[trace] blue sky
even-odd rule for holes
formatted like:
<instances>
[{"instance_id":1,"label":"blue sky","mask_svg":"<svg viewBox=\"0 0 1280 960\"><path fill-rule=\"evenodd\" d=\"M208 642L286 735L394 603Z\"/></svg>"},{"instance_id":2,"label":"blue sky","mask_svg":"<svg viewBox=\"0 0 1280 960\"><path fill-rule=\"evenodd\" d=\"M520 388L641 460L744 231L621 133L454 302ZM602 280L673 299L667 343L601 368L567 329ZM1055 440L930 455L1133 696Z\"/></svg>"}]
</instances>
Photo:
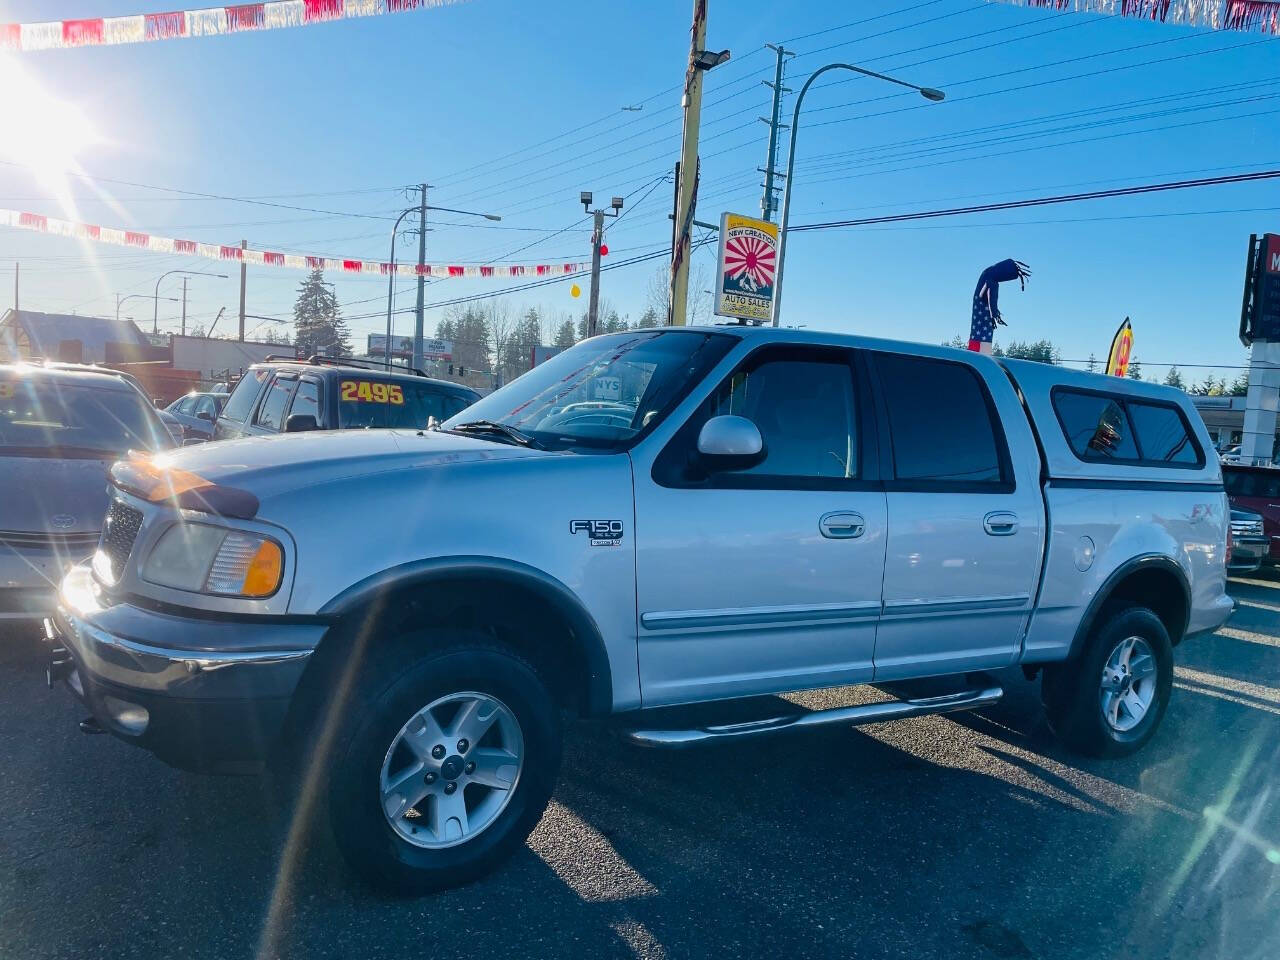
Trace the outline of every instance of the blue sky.
<instances>
[{"instance_id":1,"label":"blue sky","mask_svg":"<svg viewBox=\"0 0 1280 960\"><path fill-rule=\"evenodd\" d=\"M345 216L174 196L136 187L106 185L117 206L85 198L81 219L200 240L323 254L386 258L388 221L406 202L399 187L426 179L434 203L504 215L498 226L438 213L428 240L428 260L459 263L513 255L515 262L586 260L591 241L577 193L629 196L627 215L609 230L610 261L660 249L669 241L670 171L680 147L679 102L691 9L689 0L619 3L476 1L440 9L258 34L21 55L19 66L50 93L79 105L105 138L78 158L84 171L100 177L356 214ZM758 210L769 92L774 56L762 44L787 40L789 87L826 62L841 58L948 91L938 106L879 82L840 74L810 90L801 122L792 225L1280 166L1280 42L1263 38L961 0L789 4L712 0L708 46L733 50L733 60L708 75L703 118L701 220ZM793 234L790 240L785 322L818 328L937 342L967 332L973 284L983 267L1011 255L1034 269L1027 291L1005 290L1006 340L1051 338L1069 359L1104 354L1121 318L1133 317L1137 356L1150 376L1159 362L1241 364L1245 355L1236 338L1245 247L1250 232L1280 231L1280 198L1275 185L1259 183L896 225ZM111 315L117 293L147 293L163 270L209 263L99 248L97 265L72 241L4 230L0 236L0 301L7 305L13 260L23 261L23 307ZM149 0L0 0L0 22L127 14L172 8ZM382 329L385 287L380 280L332 278L357 335ZM658 260L605 273L602 296L633 319L641 313ZM299 274L251 268L248 313L288 316ZM0 165L0 205L59 215L49 189L21 169ZM239 287L234 279L193 278L189 317L207 324L222 305L234 317ZM532 304L551 314L582 311L565 283L511 296L512 311ZM427 287L428 303L490 290L510 281L448 280ZM123 311L150 326L151 303L133 299ZM162 329L176 329L178 304L161 302ZM694 257L711 276L714 244ZM397 296L397 309L413 306L410 281ZM413 318L397 315L397 331L408 332Z\"/></svg>"}]
</instances>

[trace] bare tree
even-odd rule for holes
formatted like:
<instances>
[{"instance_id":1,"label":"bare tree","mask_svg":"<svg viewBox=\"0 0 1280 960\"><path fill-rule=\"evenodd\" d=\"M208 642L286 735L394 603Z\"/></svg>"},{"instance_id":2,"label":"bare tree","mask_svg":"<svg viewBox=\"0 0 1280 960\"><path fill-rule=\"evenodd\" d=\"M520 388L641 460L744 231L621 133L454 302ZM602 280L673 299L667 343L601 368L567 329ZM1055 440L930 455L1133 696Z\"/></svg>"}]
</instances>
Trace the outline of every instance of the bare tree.
<instances>
[{"instance_id":1,"label":"bare tree","mask_svg":"<svg viewBox=\"0 0 1280 960\"><path fill-rule=\"evenodd\" d=\"M713 302L710 273L703 263L695 261L691 264L686 309L687 314L686 321L691 324L703 324L711 322ZM657 314L659 324L664 325L668 322L670 309L670 274L669 265L663 263L648 280L646 306Z\"/></svg>"},{"instance_id":2,"label":"bare tree","mask_svg":"<svg viewBox=\"0 0 1280 960\"><path fill-rule=\"evenodd\" d=\"M492 356L494 357L495 371L500 369L505 347L513 331L513 322L510 306L504 299L492 298L485 302L483 313L486 326L492 345Z\"/></svg>"}]
</instances>

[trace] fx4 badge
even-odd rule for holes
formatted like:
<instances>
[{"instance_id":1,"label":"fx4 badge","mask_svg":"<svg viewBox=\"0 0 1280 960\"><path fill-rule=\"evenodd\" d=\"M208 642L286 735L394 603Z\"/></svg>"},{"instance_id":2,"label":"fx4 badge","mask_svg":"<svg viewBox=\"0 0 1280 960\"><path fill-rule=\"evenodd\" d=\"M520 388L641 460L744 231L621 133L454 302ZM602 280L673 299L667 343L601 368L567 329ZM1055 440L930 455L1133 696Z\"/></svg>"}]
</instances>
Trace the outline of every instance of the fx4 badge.
<instances>
[{"instance_id":1,"label":"fx4 badge","mask_svg":"<svg viewBox=\"0 0 1280 960\"><path fill-rule=\"evenodd\" d=\"M575 535L587 533L591 546L619 546L623 535L623 521L583 520L570 521L570 532Z\"/></svg>"}]
</instances>

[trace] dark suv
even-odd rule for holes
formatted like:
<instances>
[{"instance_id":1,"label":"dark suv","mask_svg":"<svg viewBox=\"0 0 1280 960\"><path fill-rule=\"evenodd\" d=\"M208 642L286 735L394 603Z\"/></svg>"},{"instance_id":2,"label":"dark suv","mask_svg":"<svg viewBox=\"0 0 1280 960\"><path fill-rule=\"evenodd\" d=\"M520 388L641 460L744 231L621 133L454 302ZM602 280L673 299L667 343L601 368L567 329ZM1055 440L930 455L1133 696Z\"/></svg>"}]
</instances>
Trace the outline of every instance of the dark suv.
<instances>
[{"instance_id":1,"label":"dark suv","mask_svg":"<svg viewBox=\"0 0 1280 960\"><path fill-rule=\"evenodd\" d=\"M444 421L479 399L479 394L465 386L431 378L420 372L410 372L350 359L314 357L307 360L273 358L249 368L224 405L213 429L214 440L321 429L384 428L425 428L431 418Z\"/></svg>"}]
</instances>

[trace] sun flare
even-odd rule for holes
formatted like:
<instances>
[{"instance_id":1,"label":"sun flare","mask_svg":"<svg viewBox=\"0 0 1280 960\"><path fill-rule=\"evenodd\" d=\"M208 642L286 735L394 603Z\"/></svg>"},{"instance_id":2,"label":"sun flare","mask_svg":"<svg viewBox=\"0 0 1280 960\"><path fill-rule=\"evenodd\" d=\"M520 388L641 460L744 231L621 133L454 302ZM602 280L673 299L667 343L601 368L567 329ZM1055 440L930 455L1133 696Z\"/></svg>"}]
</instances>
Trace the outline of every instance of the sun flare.
<instances>
[{"instance_id":1,"label":"sun flare","mask_svg":"<svg viewBox=\"0 0 1280 960\"><path fill-rule=\"evenodd\" d=\"M40 185L54 194L67 211L71 210L69 174L78 171L78 159L85 150L100 141L99 135L88 118L76 104L59 99L46 91L11 57L0 56L0 89L6 92L0 99L0 158L28 169Z\"/></svg>"}]
</instances>

